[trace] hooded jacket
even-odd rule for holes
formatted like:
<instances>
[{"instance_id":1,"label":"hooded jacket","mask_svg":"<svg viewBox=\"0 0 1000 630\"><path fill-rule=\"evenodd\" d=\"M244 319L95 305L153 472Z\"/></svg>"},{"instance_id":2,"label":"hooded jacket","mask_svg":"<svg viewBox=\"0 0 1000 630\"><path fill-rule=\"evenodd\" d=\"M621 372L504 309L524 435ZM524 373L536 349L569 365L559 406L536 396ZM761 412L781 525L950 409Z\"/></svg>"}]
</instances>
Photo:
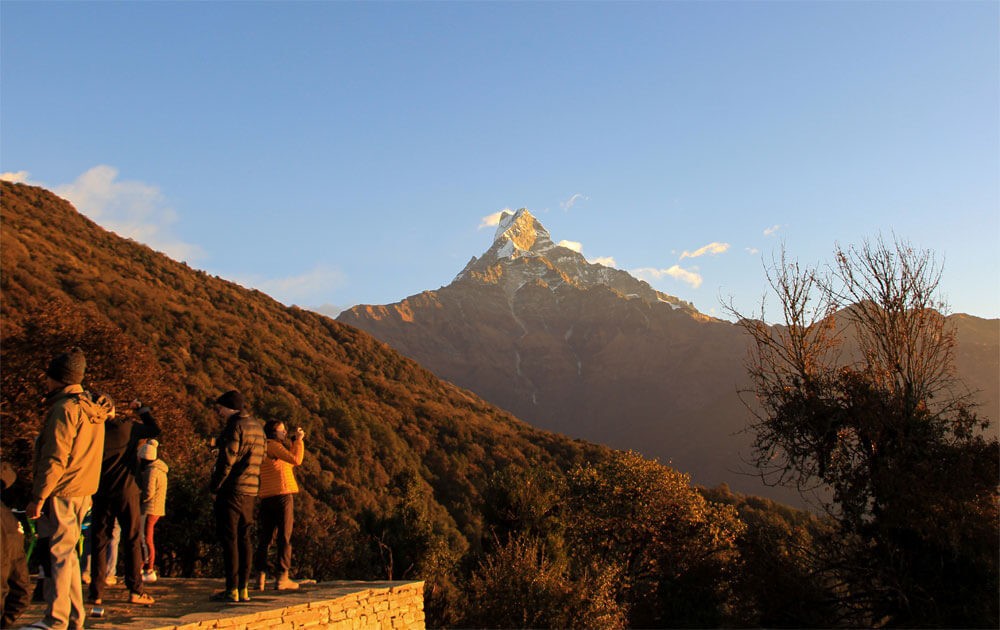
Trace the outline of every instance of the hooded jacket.
<instances>
[{"instance_id":1,"label":"hooded jacket","mask_svg":"<svg viewBox=\"0 0 1000 630\"><path fill-rule=\"evenodd\" d=\"M159 459L151 461L148 465L142 465L140 469L141 501L141 514L146 515L165 516L165 502L167 490L167 475L169 468L166 463Z\"/></svg>"},{"instance_id":2,"label":"hooded jacket","mask_svg":"<svg viewBox=\"0 0 1000 630\"><path fill-rule=\"evenodd\" d=\"M96 399L79 384L72 384L51 393L45 401L49 409L42 431L36 443L32 495L37 501L43 501L52 496L69 497L92 496L99 486L105 432L105 420L114 417L114 407L110 399L100 395Z\"/></svg>"},{"instance_id":3,"label":"hooded jacket","mask_svg":"<svg viewBox=\"0 0 1000 630\"><path fill-rule=\"evenodd\" d=\"M124 496L129 493L138 493L139 489L136 476L138 441L158 437L161 431L147 406L137 411L143 422L137 422L128 414L108 419L105 424L105 437L99 487L95 494L102 497Z\"/></svg>"}]
</instances>

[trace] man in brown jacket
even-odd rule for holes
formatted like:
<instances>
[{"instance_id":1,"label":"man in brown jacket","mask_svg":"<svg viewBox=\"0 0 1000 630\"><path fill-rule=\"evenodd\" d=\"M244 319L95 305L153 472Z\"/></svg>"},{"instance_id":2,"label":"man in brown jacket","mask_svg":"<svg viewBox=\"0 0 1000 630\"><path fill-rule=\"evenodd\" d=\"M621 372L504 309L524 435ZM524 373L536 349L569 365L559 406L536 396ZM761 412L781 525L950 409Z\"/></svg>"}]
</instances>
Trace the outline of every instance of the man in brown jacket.
<instances>
[{"instance_id":1,"label":"man in brown jacket","mask_svg":"<svg viewBox=\"0 0 1000 630\"><path fill-rule=\"evenodd\" d=\"M91 495L98 489L104 443L105 419L115 416L113 404L103 396L95 399L81 386L86 365L83 351L77 348L53 358L46 372L46 405L49 409L42 431L36 442L32 496L26 510L28 518L35 519L38 537L48 538L52 575L45 580L45 597L47 604L43 620L28 627L45 628L83 628L85 617L80 567L76 549L84 517L91 504Z\"/></svg>"}]
</instances>

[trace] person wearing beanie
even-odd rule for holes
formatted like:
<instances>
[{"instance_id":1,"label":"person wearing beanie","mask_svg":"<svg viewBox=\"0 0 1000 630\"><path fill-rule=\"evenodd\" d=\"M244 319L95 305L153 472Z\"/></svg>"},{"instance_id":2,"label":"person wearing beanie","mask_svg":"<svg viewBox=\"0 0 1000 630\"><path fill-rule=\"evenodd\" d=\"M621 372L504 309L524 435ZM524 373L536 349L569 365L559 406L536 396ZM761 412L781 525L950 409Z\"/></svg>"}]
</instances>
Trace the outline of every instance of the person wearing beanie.
<instances>
[{"instance_id":1,"label":"person wearing beanie","mask_svg":"<svg viewBox=\"0 0 1000 630\"><path fill-rule=\"evenodd\" d=\"M137 476L137 450L140 441L159 437L161 430L149 408L135 399L128 407L134 414L121 414L107 422L99 486L93 498L91 554L91 579L89 587L89 600L96 605L103 605L103 592L108 580L107 549L112 538L116 521L120 525L125 565L124 581L129 593L129 602L133 604L150 605L156 602L144 589L142 577L142 529L139 486Z\"/></svg>"},{"instance_id":2,"label":"person wearing beanie","mask_svg":"<svg viewBox=\"0 0 1000 630\"><path fill-rule=\"evenodd\" d=\"M218 455L210 480L210 490L215 497L214 506L217 533L222 551L225 574L225 590L211 596L213 600L231 602L250 601L248 584L251 568L251 547L250 530L253 520L255 499L258 493L261 463L265 455L266 443L262 425L245 412L245 399L237 390L231 390L218 397L214 406L215 412L225 425L216 442Z\"/></svg>"},{"instance_id":3,"label":"person wearing beanie","mask_svg":"<svg viewBox=\"0 0 1000 630\"><path fill-rule=\"evenodd\" d=\"M26 508L26 516L36 521L36 531L39 538L48 538L48 552L51 574L46 576L44 591L46 606L43 619L34 626L52 628L84 627L85 614L79 560L76 550L85 516L91 505L91 497L98 489L105 436L105 421L115 416L113 401L103 396L94 396L82 388L86 364L84 353L79 347L53 357L45 373L46 396L44 402L47 411L42 430L36 441L31 498Z\"/></svg>"},{"instance_id":4,"label":"person wearing beanie","mask_svg":"<svg viewBox=\"0 0 1000 630\"><path fill-rule=\"evenodd\" d=\"M158 441L150 438L139 449L139 478L141 494L141 512L143 516L143 546L145 554L142 577L144 582L154 582L158 579L155 569L156 550L154 538L155 525L161 517L165 515L165 502L167 490L167 474L170 468L158 456Z\"/></svg>"}]
</instances>

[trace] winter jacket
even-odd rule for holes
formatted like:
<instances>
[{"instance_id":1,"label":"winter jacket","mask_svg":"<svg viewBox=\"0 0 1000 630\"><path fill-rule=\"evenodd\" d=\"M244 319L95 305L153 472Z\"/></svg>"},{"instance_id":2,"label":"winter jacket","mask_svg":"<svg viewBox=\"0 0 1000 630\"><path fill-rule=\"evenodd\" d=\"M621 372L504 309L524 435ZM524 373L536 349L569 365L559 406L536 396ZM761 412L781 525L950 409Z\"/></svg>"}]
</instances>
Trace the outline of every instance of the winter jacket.
<instances>
[{"instance_id":1,"label":"winter jacket","mask_svg":"<svg viewBox=\"0 0 1000 630\"><path fill-rule=\"evenodd\" d=\"M138 412L142 422L136 422L131 415L118 417L108 420L105 425L105 439L99 487L96 494L102 497L119 497L131 492L138 494L139 489L136 476L138 441L145 439L157 438L162 431L151 414L149 407L142 407Z\"/></svg>"},{"instance_id":2,"label":"winter jacket","mask_svg":"<svg viewBox=\"0 0 1000 630\"><path fill-rule=\"evenodd\" d=\"M217 494L245 494L257 496L260 478L260 467L266 451L266 440L262 425L255 419L238 411L228 419L225 427L216 442L219 452L210 482L210 492Z\"/></svg>"},{"instance_id":3,"label":"winter jacket","mask_svg":"<svg viewBox=\"0 0 1000 630\"><path fill-rule=\"evenodd\" d=\"M293 473L293 468L302 464L304 453L304 443L302 439L291 441L291 451L278 439L268 439L266 456L261 467L259 496L264 499L272 496L297 493L299 489Z\"/></svg>"},{"instance_id":4,"label":"winter jacket","mask_svg":"<svg viewBox=\"0 0 1000 630\"><path fill-rule=\"evenodd\" d=\"M165 516L165 502L167 490L167 475L169 468L166 463L157 458L140 469L141 501L141 514L148 515Z\"/></svg>"},{"instance_id":5,"label":"winter jacket","mask_svg":"<svg viewBox=\"0 0 1000 630\"><path fill-rule=\"evenodd\" d=\"M95 399L78 384L73 384L51 393L44 402L50 407L41 433L36 441L32 497L41 502L52 496L69 497L91 496L95 493L99 485L105 434L105 421L114 415L114 406L107 397L101 396Z\"/></svg>"}]
</instances>

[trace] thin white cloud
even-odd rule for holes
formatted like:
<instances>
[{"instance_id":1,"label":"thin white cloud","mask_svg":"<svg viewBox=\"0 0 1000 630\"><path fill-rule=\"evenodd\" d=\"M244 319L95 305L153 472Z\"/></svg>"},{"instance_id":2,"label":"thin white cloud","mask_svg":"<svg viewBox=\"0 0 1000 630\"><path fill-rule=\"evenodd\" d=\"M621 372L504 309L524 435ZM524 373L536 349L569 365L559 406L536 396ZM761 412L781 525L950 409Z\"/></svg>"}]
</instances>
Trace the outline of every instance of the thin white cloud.
<instances>
[{"instance_id":1,"label":"thin white cloud","mask_svg":"<svg viewBox=\"0 0 1000 630\"><path fill-rule=\"evenodd\" d=\"M763 236L772 236L781 229L782 226L780 224L776 224L763 230Z\"/></svg>"},{"instance_id":2,"label":"thin white cloud","mask_svg":"<svg viewBox=\"0 0 1000 630\"><path fill-rule=\"evenodd\" d=\"M699 288L703 281L702 276L694 271L683 269L678 265L674 265L667 269L645 268L641 268L630 271L632 274L646 281L658 280L664 277L670 277L690 285L694 288Z\"/></svg>"},{"instance_id":3,"label":"thin white cloud","mask_svg":"<svg viewBox=\"0 0 1000 630\"><path fill-rule=\"evenodd\" d=\"M504 209L486 216L482 218L480 224L477 229L482 229L499 225L500 220L504 214L512 213L510 209Z\"/></svg>"},{"instance_id":4,"label":"thin white cloud","mask_svg":"<svg viewBox=\"0 0 1000 630\"><path fill-rule=\"evenodd\" d=\"M87 171L70 184L54 187L54 192L69 201L82 213L102 226L122 236L142 242L178 260L189 261L199 258L203 253L198 246L183 242L172 234L170 228L177 220L177 214L170 208L158 187L138 181L118 181L118 170L111 166L99 165Z\"/></svg>"},{"instance_id":5,"label":"thin white cloud","mask_svg":"<svg viewBox=\"0 0 1000 630\"><path fill-rule=\"evenodd\" d=\"M563 202L560 202L560 206L565 210L571 209L577 202L582 200L585 201L589 200L589 197L579 193L577 193L572 195L569 199Z\"/></svg>"},{"instance_id":6,"label":"thin white cloud","mask_svg":"<svg viewBox=\"0 0 1000 630\"><path fill-rule=\"evenodd\" d=\"M234 280L243 285L257 289L279 301L287 305L305 303L316 303L328 299L333 292L344 285L346 280L346 275L339 269L323 265L319 265L311 270L302 274L280 278L265 278L258 276L248 276L238 277Z\"/></svg>"},{"instance_id":7,"label":"thin white cloud","mask_svg":"<svg viewBox=\"0 0 1000 630\"><path fill-rule=\"evenodd\" d=\"M0 173L0 180L15 183L27 183L30 175L28 171L21 170L23 171Z\"/></svg>"},{"instance_id":8,"label":"thin white cloud","mask_svg":"<svg viewBox=\"0 0 1000 630\"><path fill-rule=\"evenodd\" d=\"M578 253L582 253L583 248L582 243L573 241L566 240L562 240L557 243L557 245L569 249Z\"/></svg>"},{"instance_id":9,"label":"thin white cloud","mask_svg":"<svg viewBox=\"0 0 1000 630\"><path fill-rule=\"evenodd\" d=\"M332 304L323 304L318 306L309 307L310 310L334 319L342 312L348 309Z\"/></svg>"},{"instance_id":10,"label":"thin white cloud","mask_svg":"<svg viewBox=\"0 0 1000 630\"><path fill-rule=\"evenodd\" d=\"M712 255L716 255L727 252L730 247L729 243L712 242L692 252L685 250L680 256L680 260L687 258L696 258L707 254Z\"/></svg>"},{"instance_id":11,"label":"thin white cloud","mask_svg":"<svg viewBox=\"0 0 1000 630\"><path fill-rule=\"evenodd\" d=\"M744 249L746 250L746 252L751 255L755 255L759 253L760 249L752 247L748 247Z\"/></svg>"},{"instance_id":12,"label":"thin white cloud","mask_svg":"<svg viewBox=\"0 0 1000 630\"><path fill-rule=\"evenodd\" d=\"M617 263L613 257L597 257L590 261L591 263L598 264L608 267L617 268Z\"/></svg>"}]
</instances>

